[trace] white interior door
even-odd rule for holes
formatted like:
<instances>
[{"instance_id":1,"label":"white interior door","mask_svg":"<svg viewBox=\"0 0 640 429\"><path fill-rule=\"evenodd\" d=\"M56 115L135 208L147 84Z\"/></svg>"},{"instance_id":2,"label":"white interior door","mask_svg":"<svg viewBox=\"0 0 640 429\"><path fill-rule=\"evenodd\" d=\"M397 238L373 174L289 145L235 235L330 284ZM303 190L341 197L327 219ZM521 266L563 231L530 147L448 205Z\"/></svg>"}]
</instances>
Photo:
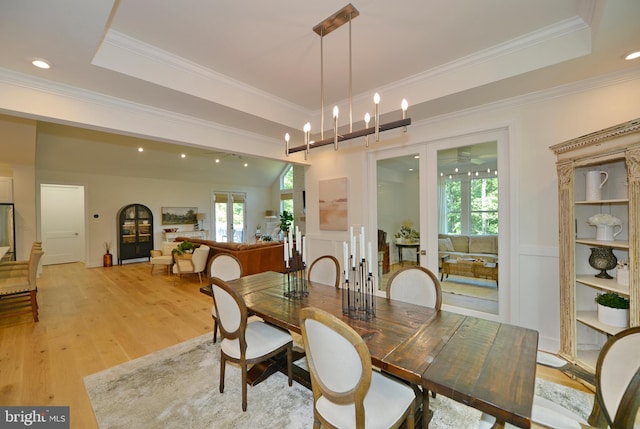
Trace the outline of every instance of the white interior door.
<instances>
[{"instance_id":1,"label":"white interior door","mask_svg":"<svg viewBox=\"0 0 640 429\"><path fill-rule=\"evenodd\" d=\"M85 245L84 186L41 184L41 225L43 245L45 252L43 259L43 265L57 264L84 261L85 251Z\"/></svg>"}]
</instances>

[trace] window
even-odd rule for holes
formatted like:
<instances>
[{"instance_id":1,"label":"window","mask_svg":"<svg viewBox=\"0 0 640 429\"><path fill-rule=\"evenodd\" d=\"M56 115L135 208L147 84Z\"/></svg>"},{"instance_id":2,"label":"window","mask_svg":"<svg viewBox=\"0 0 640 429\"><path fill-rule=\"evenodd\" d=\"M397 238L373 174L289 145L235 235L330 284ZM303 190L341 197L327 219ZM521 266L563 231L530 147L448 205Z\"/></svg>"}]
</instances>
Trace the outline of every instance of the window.
<instances>
[{"instance_id":1,"label":"window","mask_svg":"<svg viewBox=\"0 0 640 429\"><path fill-rule=\"evenodd\" d=\"M293 192L294 182L294 172L293 165L288 165L283 173L280 178L280 212L287 211L293 214L294 212Z\"/></svg>"},{"instance_id":2,"label":"window","mask_svg":"<svg viewBox=\"0 0 640 429\"><path fill-rule=\"evenodd\" d=\"M494 177L492 178L472 179L470 185L470 192L471 196L470 201L471 206L470 235L498 234L498 179Z\"/></svg>"},{"instance_id":3,"label":"window","mask_svg":"<svg viewBox=\"0 0 640 429\"><path fill-rule=\"evenodd\" d=\"M469 178L468 177L447 179L443 182L445 197L444 211L445 229L444 233L451 234L464 234L475 235L498 234L498 177L491 177Z\"/></svg>"}]
</instances>

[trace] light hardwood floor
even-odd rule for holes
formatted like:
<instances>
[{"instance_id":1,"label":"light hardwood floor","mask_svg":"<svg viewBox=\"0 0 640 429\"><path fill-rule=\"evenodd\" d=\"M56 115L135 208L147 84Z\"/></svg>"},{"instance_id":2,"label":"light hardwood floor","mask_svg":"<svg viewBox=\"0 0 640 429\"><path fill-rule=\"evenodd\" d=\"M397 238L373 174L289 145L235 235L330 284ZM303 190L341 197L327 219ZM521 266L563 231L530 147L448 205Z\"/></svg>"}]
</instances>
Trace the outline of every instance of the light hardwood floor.
<instances>
[{"instance_id":1,"label":"light hardwood floor","mask_svg":"<svg viewBox=\"0 0 640 429\"><path fill-rule=\"evenodd\" d=\"M151 276L148 263L89 269L78 263L43 267L43 275L38 280L38 299L40 306L40 322L34 323L30 315L0 318L0 404L7 406L51 405L70 406L71 428L94 429L97 425L83 382L86 376L212 331L211 298L199 293L199 283L196 276L188 276L176 281L159 269ZM538 375L553 381L579 388L583 387L558 371L539 367ZM218 389L214 381L212 387Z\"/></svg>"}]
</instances>

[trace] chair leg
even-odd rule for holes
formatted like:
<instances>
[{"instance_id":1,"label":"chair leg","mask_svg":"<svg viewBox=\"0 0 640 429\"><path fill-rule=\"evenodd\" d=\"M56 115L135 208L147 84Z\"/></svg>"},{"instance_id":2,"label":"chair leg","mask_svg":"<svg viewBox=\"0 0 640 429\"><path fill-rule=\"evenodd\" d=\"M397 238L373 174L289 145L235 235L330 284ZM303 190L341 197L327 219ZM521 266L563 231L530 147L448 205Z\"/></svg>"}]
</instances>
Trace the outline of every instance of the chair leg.
<instances>
[{"instance_id":1,"label":"chair leg","mask_svg":"<svg viewBox=\"0 0 640 429\"><path fill-rule=\"evenodd\" d=\"M242 408L243 412L246 412L247 406L247 367L246 360L245 362L241 364L242 376Z\"/></svg>"},{"instance_id":2,"label":"chair leg","mask_svg":"<svg viewBox=\"0 0 640 429\"><path fill-rule=\"evenodd\" d=\"M287 367L288 373L288 384L291 388L292 384L292 356L293 346L291 343L287 348L287 363L288 369Z\"/></svg>"},{"instance_id":3,"label":"chair leg","mask_svg":"<svg viewBox=\"0 0 640 429\"><path fill-rule=\"evenodd\" d=\"M217 335L218 325L217 318L216 318L212 316L212 317L214 321L213 341L214 345L216 343L217 339Z\"/></svg>"},{"instance_id":4,"label":"chair leg","mask_svg":"<svg viewBox=\"0 0 640 429\"><path fill-rule=\"evenodd\" d=\"M30 298L34 322L38 322L39 321L38 314L38 306L36 294L36 290L32 290L31 292L30 290Z\"/></svg>"},{"instance_id":5,"label":"chair leg","mask_svg":"<svg viewBox=\"0 0 640 429\"><path fill-rule=\"evenodd\" d=\"M219 389L220 393L223 393L224 389L225 371L226 364L226 360L223 354L221 352L220 365L220 378Z\"/></svg>"}]
</instances>

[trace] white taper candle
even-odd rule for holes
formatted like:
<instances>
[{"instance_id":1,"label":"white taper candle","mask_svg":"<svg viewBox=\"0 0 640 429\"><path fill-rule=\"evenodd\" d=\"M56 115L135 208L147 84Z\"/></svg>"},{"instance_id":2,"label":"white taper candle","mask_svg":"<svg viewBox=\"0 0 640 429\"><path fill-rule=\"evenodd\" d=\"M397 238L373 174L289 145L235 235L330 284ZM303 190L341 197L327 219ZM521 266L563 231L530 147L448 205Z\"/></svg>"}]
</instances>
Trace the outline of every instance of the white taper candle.
<instances>
[{"instance_id":1,"label":"white taper candle","mask_svg":"<svg viewBox=\"0 0 640 429\"><path fill-rule=\"evenodd\" d=\"M348 245L346 241L344 241L343 246L343 266L345 274L345 281L348 280L349 265L348 262Z\"/></svg>"}]
</instances>

